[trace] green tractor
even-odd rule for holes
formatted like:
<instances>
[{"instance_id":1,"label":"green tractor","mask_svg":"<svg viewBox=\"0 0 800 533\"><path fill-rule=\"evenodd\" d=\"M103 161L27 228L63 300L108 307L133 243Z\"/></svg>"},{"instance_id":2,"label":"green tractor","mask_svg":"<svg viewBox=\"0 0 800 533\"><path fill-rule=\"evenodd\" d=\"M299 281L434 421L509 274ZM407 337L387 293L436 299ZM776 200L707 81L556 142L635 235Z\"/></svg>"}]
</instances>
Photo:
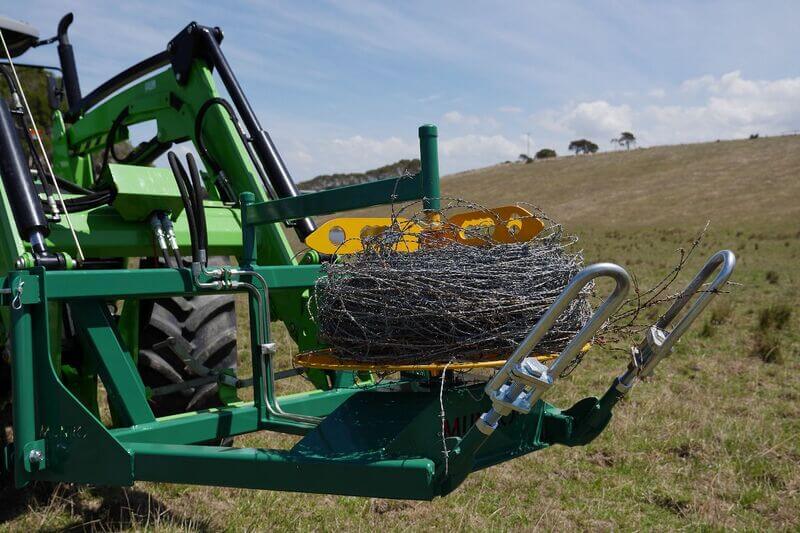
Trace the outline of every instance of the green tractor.
<instances>
[{"instance_id":1,"label":"green tractor","mask_svg":"<svg viewBox=\"0 0 800 533\"><path fill-rule=\"evenodd\" d=\"M447 369L404 370L379 381L371 372L317 364L277 372L270 322L282 321L301 353L324 351L308 304L324 264L337 256L312 249L298 260L285 234L291 230L305 244L320 236L313 217L377 205L418 200L432 213L440 208L436 126L419 127L421 170L412 176L301 194L223 54L221 29L190 23L160 51L83 95L68 34L71 13L60 21L56 37L42 41L32 27L1 17L0 73L11 97L0 101L0 335L4 346L0 398L13 429L0 449L0 469L12 475L17 488L39 480L129 487L137 480L392 498L429 499L452 492L472 472L555 444L587 445L608 425L614 406L640 378L648 376L730 276L736 260L730 251L716 253L634 351L631 363L600 398L589 397L562 411L541 398L627 296L630 280L623 268L606 262L589 266L576 276L524 340L491 376L466 378ZM13 60L31 47L57 42L62 84L52 83L51 157L43 147ZM585 285L603 276L612 279L615 287L584 327L548 366L531 356L533 348ZM236 448L232 438L261 430L297 435L300 439L289 449ZM248 306L250 377L237 373L236 294ZM157 135L123 155L116 152L132 125L154 124ZM277 397L275 380L306 378L315 390ZM190 141L198 157L178 157L172 146ZM240 401L237 391L251 387L254 401ZM706 291L697 290L717 272Z\"/></svg>"}]
</instances>

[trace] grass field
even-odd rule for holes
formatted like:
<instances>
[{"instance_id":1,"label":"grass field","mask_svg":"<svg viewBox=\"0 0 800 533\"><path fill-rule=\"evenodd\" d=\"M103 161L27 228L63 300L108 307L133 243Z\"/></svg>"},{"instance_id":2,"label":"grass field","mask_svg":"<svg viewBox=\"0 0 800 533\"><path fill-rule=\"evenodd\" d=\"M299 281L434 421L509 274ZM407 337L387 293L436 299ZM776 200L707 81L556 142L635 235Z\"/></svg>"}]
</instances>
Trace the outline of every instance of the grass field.
<instances>
[{"instance_id":1,"label":"grass field","mask_svg":"<svg viewBox=\"0 0 800 533\"><path fill-rule=\"evenodd\" d=\"M676 263L676 248L688 246L709 219L712 224L682 277L685 282L712 252L725 247L735 251L739 260L730 294L721 296L648 383L640 384L618 409L608 429L588 447L550 449L473 474L454 495L428 503L139 483L131 489L83 488L42 485L0 497L2 528L14 530L74 528L104 529L151 528L202 530L230 529L373 530L447 529L452 530L684 529L797 530L800 526L800 327L800 274L800 137L795 136L634 150L486 168L445 178L443 193L491 206L523 201L538 205L579 237L588 261L616 261L630 270L644 287L658 280ZM564 408L585 395L601 393L626 363L624 355L598 348L548 399ZM267 434L238 439L239 445L288 446L290 438ZM292 349L284 330L275 327L286 366ZM239 348L245 353L248 342L244 334Z\"/></svg>"}]
</instances>

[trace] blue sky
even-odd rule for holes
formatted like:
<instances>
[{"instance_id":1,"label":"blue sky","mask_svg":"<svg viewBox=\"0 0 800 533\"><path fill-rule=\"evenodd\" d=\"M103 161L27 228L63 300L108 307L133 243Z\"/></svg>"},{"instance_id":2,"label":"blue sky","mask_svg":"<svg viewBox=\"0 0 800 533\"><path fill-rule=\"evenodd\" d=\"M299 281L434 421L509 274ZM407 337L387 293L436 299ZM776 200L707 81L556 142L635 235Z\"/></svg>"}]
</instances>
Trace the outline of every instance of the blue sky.
<instances>
[{"instance_id":1,"label":"blue sky","mask_svg":"<svg viewBox=\"0 0 800 533\"><path fill-rule=\"evenodd\" d=\"M71 30L84 94L115 73L165 48L166 42L191 20L224 29L223 49L265 127L269 130L297 180L328 172L363 170L417 154L416 127L429 121L440 125L441 171L448 173L513 159L526 148L526 134L530 134L531 152L546 146L565 154L570 139L586 137L610 151L610 139L624 129L634 131L643 146L742 137L752 133L777 134L800 129L800 41L797 37L800 3L794 2L443 2L207 2L183 0L110 2L31 0L11 3L2 14L37 25L42 37L53 35L59 17L69 9L77 16ZM23 60L56 63L54 47L32 50Z\"/></svg>"}]
</instances>

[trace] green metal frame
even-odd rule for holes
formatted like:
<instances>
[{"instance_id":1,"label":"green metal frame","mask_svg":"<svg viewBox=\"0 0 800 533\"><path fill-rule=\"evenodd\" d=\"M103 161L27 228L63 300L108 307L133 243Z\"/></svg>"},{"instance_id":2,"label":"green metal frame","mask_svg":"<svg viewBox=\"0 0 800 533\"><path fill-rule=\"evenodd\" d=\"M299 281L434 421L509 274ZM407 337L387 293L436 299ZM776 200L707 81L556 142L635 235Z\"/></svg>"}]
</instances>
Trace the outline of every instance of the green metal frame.
<instances>
[{"instance_id":1,"label":"green metal frame","mask_svg":"<svg viewBox=\"0 0 800 533\"><path fill-rule=\"evenodd\" d=\"M591 397L565 412L540 401L529 414L509 416L488 443L475 452L462 453L461 439L477 417L491 406L479 383L450 383L441 398L446 415L444 436L442 430L439 381L426 374L401 376L400 380L356 384L352 373L311 371L306 373L319 390L275 399L270 380L261 380L273 370L255 335L251 343L254 401L155 419L135 363L138 350L137 304L141 299L204 294L189 269L47 271L40 267L14 271L14 260L28 248L17 235L5 192L0 185L0 262L4 328L8 330L13 382L14 444L4 447L4 467L13 470L18 488L36 480L125 486L141 480L397 498L428 499L450 492L472 471L558 443L570 445L588 442L606 426L615 400L610 392L600 401ZM299 265L281 227L293 219L421 198L424 209L438 210L440 197L436 126L426 125L419 129L421 171L415 175L270 201L229 116L215 105L208 112L203 126L207 148L240 198L240 206L225 205L212 197L205 205L209 231L209 254L237 255L240 267L264 277L259 296L270 302L270 318L284 322L301 351L321 347L307 304L322 267L311 256ZM159 142L193 140L196 112L207 100L218 96L211 72L202 61L194 61L187 84L178 84L170 67L125 89L67 126L59 112L54 114L53 137L54 166L61 175L86 188L94 182L90 155L104 147L111 125L124 109L128 111L123 126L155 120ZM170 179L163 171L115 164L108 177L120 193L114 204L71 216L84 252L91 257L136 257L152 255L150 227L143 219L153 208L171 209L181 250L190 253L189 230L171 185L157 186L158 179ZM289 450L237 449L199 445L195 443L265 430L301 435L302 439ZM81 369L63 365L60 358L60 314L63 304L70 304L85 356ZM67 227L56 223L47 241L50 249L76 255ZM103 380L114 421L110 427L101 421L97 399L97 379ZM276 401L285 412L323 418L318 425L271 412L269 401ZM248 293L251 326L263 319L256 295ZM108 312L107 301L125 300L123 315L118 320ZM209 185L218 177L204 160ZM116 141L128 136L122 127ZM242 277L226 270L233 281Z\"/></svg>"},{"instance_id":2,"label":"green metal frame","mask_svg":"<svg viewBox=\"0 0 800 533\"><path fill-rule=\"evenodd\" d=\"M104 302L119 298L149 298L178 294L200 294L188 269L159 270L51 271L36 269L12 272L2 283L12 291L4 303L11 306L14 392L15 446L6 450L18 487L35 480L124 485L143 480L400 498L427 499L452 491L469 472L557 443L572 444L590 440L606 425L608 417L586 437L577 429L576 417L541 401L529 415L512 415L475 457L445 459L443 445L456 452L467 429L490 405L481 383L447 386L443 399L447 419L442 440L438 379L405 379L360 387L341 387L278 398L285 412L326 417L318 427L268 414L264 398L275 392L256 388L254 402L239 403L221 408L156 419L149 408L144 387ZM59 377L51 358L48 322L49 304L67 301L76 310L77 324L108 393L109 405L118 415L118 427L109 428L72 393ZM193 445L200 441L265 430L304 435L291 450L239 449ZM266 279L271 297L312 285L320 274L319 265L285 266L248 266ZM254 344L252 354L255 384L260 383L260 351Z\"/></svg>"}]
</instances>

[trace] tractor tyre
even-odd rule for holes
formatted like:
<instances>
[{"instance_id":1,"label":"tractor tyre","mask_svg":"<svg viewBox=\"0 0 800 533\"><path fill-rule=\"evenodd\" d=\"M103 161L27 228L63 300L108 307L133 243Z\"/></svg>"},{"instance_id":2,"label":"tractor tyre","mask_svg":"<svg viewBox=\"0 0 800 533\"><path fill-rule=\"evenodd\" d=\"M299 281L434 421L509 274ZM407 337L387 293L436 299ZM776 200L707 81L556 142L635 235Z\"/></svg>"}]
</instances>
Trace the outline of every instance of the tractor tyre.
<instances>
[{"instance_id":1,"label":"tractor tyre","mask_svg":"<svg viewBox=\"0 0 800 533\"><path fill-rule=\"evenodd\" d=\"M181 344L191 355L194 360L211 370L237 369L237 340L235 296L230 294L214 294L206 296L161 298L153 300L140 300L140 326L138 368L145 386L153 388L187 381L201 377L187 367L170 345L156 346L172 337L174 346ZM150 398L150 405L156 417L221 406L217 383L208 383L204 385ZM228 257L210 257L209 266L230 265ZM143 262L142 268L149 266Z\"/></svg>"}]
</instances>

